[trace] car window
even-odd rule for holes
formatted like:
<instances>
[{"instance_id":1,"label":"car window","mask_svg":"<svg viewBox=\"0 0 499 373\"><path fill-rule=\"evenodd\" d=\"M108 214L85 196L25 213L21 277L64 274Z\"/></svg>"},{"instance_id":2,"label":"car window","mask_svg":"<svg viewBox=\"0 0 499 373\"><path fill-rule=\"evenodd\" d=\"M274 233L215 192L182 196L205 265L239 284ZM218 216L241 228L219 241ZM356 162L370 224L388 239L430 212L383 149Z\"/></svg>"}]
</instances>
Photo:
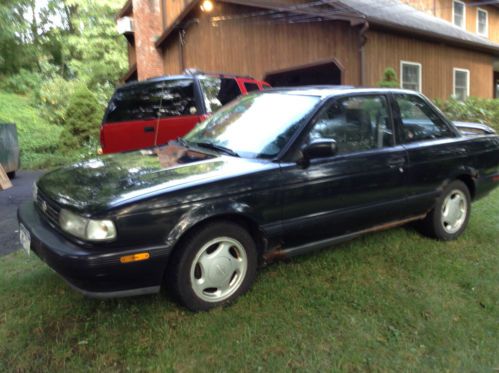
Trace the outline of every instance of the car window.
<instances>
[{"instance_id":1,"label":"car window","mask_svg":"<svg viewBox=\"0 0 499 373\"><path fill-rule=\"evenodd\" d=\"M252 83L246 82L245 81L244 86L247 92L256 91L260 90L259 89L258 85L256 83Z\"/></svg>"},{"instance_id":2,"label":"car window","mask_svg":"<svg viewBox=\"0 0 499 373\"><path fill-rule=\"evenodd\" d=\"M285 147L301 125L304 119L321 99L317 96L295 95L268 92L270 93L252 93L240 97L236 100L225 106L197 126L188 134L183 139L189 142L196 143L207 143L231 149L242 157L253 158L271 158L275 156Z\"/></svg>"},{"instance_id":3,"label":"car window","mask_svg":"<svg viewBox=\"0 0 499 373\"><path fill-rule=\"evenodd\" d=\"M192 79L183 79L179 80L169 80L147 84L135 85L118 89L113 96L108 106L106 117L104 121L109 123L127 121L151 119L159 117L165 117L194 114L196 111L196 107L194 97L194 87Z\"/></svg>"},{"instance_id":4,"label":"car window","mask_svg":"<svg viewBox=\"0 0 499 373\"><path fill-rule=\"evenodd\" d=\"M400 112L403 142L407 143L419 141L436 139L449 137L453 137L453 133L448 126L423 99L413 95L401 95L399 94L394 96Z\"/></svg>"},{"instance_id":5,"label":"car window","mask_svg":"<svg viewBox=\"0 0 499 373\"><path fill-rule=\"evenodd\" d=\"M207 112L210 113L217 111L222 106L233 100L241 94L240 90L235 79L231 78L225 78L205 77L200 79L200 83L203 91L205 104Z\"/></svg>"},{"instance_id":6,"label":"car window","mask_svg":"<svg viewBox=\"0 0 499 373\"><path fill-rule=\"evenodd\" d=\"M383 96L376 96L358 96L345 98L337 101L331 104L320 114L315 123L308 136L308 142L318 139L333 139L337 142L338 153L342 154L385 147L393 145L393 133L386 98Z\"/></svg>"}]
</instances>

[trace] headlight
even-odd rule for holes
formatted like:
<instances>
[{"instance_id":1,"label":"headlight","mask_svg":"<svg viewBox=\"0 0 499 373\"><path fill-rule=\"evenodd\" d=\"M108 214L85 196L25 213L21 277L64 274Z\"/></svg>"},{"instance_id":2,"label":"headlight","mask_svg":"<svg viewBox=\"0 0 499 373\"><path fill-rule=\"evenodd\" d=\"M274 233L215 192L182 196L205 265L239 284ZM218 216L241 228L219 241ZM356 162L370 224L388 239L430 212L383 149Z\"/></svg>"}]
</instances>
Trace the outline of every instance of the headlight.
<instances>
[{"instance_id":1,"label":"headlight","mask_svg":"<svg viewBox=\"0 0 499 373\"><path fill-rule=\"evenodd\" d=\"M67 210L61 209L59 217L59 223L61 228L65 231L75 236L85 240L94 241L101 241L116 239L116 230L113 222L109 220L94 220L85 218L75 214Z\"/></svg>"}]
</instances>

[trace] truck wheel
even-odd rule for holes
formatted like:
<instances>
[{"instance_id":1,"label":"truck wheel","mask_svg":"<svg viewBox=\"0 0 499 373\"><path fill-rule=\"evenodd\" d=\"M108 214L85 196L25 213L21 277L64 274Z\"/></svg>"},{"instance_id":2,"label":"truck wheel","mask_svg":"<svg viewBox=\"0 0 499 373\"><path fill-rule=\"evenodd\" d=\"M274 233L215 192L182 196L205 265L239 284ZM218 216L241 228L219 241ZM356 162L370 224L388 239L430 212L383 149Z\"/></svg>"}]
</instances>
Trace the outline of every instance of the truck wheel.
<instances>
[{"instance_id":1,"label":"truck wheel","mask_svg":"<svg viewBox=\"0 0 499 373\"><path fill-rule=\"evenodd\" d=\"M257 262L256 246L250 234L241 226L227 222L218 222L207 225L190 235L172 256L173 261L167 274L167 285L179 301L192 311L203 311L232 302L250 288L256 276Z\"/></svg>"},{"instance_id":2,"label":"truck wheel","mask_svg":"<svg viewBox=\"0 0 499 373\"><path fill-rule=\"evenodd\" d=\"M422 229L423 233L431 237L446 241L455 239L463 233L467 226L469 220L471 209L471 200L469 191L467 187L463 182L456 180L447 185L442 194L437 200L433 209L422 222Z\"/></svg>"},{"instance_id":3,"label":"truck wheel","mask_svg":"<svg viewBox=\"0 0 499 373\"><path fill-rule=\"evenodd\" d=\"M14 179L16 175L16 171L10 171L12 172L8 172L7 175L10 179Z\"/></svg>"}]
</instances>

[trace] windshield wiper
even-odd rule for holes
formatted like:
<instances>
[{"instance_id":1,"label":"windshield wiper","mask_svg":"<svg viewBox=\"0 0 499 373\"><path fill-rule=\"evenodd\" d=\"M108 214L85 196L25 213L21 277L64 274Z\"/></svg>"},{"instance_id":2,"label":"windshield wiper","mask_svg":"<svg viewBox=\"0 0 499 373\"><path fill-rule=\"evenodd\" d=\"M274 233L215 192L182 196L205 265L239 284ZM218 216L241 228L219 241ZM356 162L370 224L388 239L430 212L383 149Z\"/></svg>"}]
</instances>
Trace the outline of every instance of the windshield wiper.
<instances>
[{"instance_id":1,"label":"windshield wiper","mask_svg":"<svg viewBox=\"0 0 499 373\"><path fill-rule=\"evenodd\" d=\"M196 142L195 144L198 146L207 148L220 151L224 153L235 157L239 157L239 156L236 152L229 148L219 145L207 142Z\"/></svg>"},{"instance_id":2,"label":"windshield wiper","mask_svg":"<svg viewBox=\"0 0 499 373\"><path fill-rule=\"evenodd\" d=\"M186 140L185 140L181 137L177 137L175 141L181 145L185 147L188 147L188 144Z\"/></svg>"}]
</instances>

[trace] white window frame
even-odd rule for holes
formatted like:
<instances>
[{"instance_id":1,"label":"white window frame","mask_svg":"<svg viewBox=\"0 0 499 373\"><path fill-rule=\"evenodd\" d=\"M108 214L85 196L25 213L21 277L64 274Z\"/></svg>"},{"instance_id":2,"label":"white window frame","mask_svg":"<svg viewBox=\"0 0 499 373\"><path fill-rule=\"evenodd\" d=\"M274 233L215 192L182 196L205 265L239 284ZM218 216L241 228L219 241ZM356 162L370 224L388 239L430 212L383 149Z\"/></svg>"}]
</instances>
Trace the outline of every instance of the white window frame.
<instances>
[{"instance_id":1,"label":"white window frame","mask_svg":"<svg viewBox=\"0 0 499 373\"><path fill-rule=\"evenodd\" d=\"M476 33L482 36L488 37L489 31L489 20L488 11L482 8L477 8L476 21ZM479 26L479 16L480 12L481 12L485 13L486 17L485 33L480 33Z\"/></svg>"},{"instance_id":2,"label":"white window frame","mask_svg":"<svg viewBox=\"0 0 499 373\"><path fill-rule=\"evenodd\" d=\"M452 24L463 29L466 29L466 3L462 1L458 0L453 0L452 5ZM460 26L455 23L455 4L458 3L462 5L463 5L463 24L464 25Z\"/></svg>"},{"instance_id":3,"label":"white window frame","mask_svg":"<svg viewBox=\"0 0 499 373\"><path fill-rule=\"evenodd\" d=\"M466 98L470 97L470 71L469 69L457 68L453 68L453 93L454 97L457 97L456 92L456 72L465 72L467 76L466 89Z\"/></svg>"},{"instance_id":4,"label":"white window frame","mask_svg":"<svg viewBox=\"0 0 499 373\"><path fill-rule=\"evenodd\" d=\"M422 93L422 65L421 63L409 61L401 60L400 63L400 86L403 90L404 88L403 73L403 67L404 65L417 66L419 70L419 75L418 80L419 90L416 92Z\"/></svg>"}]
</instances>

